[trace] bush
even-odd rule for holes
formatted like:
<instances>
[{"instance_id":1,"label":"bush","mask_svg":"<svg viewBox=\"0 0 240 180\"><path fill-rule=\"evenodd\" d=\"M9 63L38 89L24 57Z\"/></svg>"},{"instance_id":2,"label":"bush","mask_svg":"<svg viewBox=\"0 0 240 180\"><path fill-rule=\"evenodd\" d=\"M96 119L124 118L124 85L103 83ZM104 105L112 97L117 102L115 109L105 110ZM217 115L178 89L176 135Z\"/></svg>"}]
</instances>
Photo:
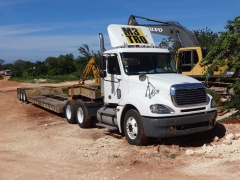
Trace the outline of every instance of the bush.
<instances>
[{"instance_id":1,"label":"bush","mask_svg":"<svg viewBox=\"0 0 240 180\"><path fill-rule=\"evenodd\" d=\"M207 93L211 95L216 102L219 102L221 97L215 90L207 89Z\"/></svg>"},{"instance_id":2,"label":"bush","mask_svg":"<svg viewBox=\"0 0 240 180\"><path fill-rule=\"evenodd\" d=\"M237 96L232 97L231 100L224 103L221 105L226 109L230 109L234 108L235 109L240 110L240 96L237 95Z\"/></svg>"}]
</instances>

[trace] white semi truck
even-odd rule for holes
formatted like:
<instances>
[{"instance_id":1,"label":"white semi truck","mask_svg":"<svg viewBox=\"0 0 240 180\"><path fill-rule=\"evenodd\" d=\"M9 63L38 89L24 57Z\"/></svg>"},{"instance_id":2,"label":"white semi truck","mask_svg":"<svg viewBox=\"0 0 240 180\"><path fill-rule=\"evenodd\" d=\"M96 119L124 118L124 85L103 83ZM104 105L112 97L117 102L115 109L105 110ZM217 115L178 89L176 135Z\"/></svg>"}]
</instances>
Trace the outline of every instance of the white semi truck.
<instances>
[{"instance_id":1,"label":"white semi truck","mask_svg":"<svg viewBox=\"0 0 240 180\"><path fill-rule=\"evenodd\" d=\"M129 144L136 145L143 145L147 142L148 137L159 138L164 138L189 134L210 130L215 126L216 122L217 110L216 103L212 97L208 94L203 84L195 79L178 73L175 67L174 62L168 50L156 47L149 28L140 26L118 25L113 24L108 26L108 32L111 44L114 49L104 51L104 42L102 34L99 33L101 58L100 59L100 84L79 84L68 88L67 96L65 95L57 88L51 87L33 88L18 88L18 96L20 100L31 102L60 113L64 113L69 123L76 123L83 128L88 128L91 124L93 117L97 118L97 126L105 127L111 130L117 130L125 135Z\"/></svg>"}]
</instances>

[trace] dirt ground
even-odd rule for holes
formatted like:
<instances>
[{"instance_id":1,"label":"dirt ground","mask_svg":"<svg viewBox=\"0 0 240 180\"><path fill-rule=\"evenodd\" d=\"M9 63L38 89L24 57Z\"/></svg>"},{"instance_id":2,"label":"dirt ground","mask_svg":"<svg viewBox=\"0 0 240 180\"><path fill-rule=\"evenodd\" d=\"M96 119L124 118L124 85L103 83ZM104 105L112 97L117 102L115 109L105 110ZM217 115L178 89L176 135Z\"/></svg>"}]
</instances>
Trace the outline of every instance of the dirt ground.
<instances>
[{"instance_id":1,"label":"dirt ground","mask_svg":"<svg viewBox=\"0 0 240 180\"><path fill-rule=\"evenodd\" d=\"M147 146L138 147L129 145L125 139L117 132L111 132L104 128L81 129L78 125L74 125L68 124L61 114L56 114L31 104L24 104L17 99L17 95L16 88L23 86L34 86L36 85L9 81L7 77L0 81L0 118L1 122L0 131L0 179L3 180L21 179L19 180L46 179L94 179L98 180L117 179L204 179L238 179L240 175L240 128L239 119L234 120L231 124L223 124L217 123L216 128L210 131L182 137L165 139L150 139ZM76 83L76 82L57 84L56 86L63 86Z\"/></svg>"}]
</instances>

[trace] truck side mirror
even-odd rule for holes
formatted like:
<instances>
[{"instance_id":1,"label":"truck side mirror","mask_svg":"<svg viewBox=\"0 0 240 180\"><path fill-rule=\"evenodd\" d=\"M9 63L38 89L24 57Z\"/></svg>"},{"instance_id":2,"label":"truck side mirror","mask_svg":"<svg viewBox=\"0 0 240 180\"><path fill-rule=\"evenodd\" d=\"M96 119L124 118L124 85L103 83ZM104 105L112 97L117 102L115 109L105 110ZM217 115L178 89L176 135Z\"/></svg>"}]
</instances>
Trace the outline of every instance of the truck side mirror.
<instances>
[{"instance_id":1,"label":"truck side mirror","mask_svg":"<svg viewBox=\"0 0 240 180\"><path fill-rule=\"evenodd\" d=\"M103 56L101 56L100 59L100 70L106 70L106 58Z\"/></svg>"},{"instance_id":2,"label":"truck side mirror","mask_svg":"<svg viewBox=\"0 0 240 180\"><path fill-rule=\"evenodd\" d=\"M100 72L100 76L101 78L105 78L107 75L105 70L101 70Z\"/></svg>"}]
</instances>

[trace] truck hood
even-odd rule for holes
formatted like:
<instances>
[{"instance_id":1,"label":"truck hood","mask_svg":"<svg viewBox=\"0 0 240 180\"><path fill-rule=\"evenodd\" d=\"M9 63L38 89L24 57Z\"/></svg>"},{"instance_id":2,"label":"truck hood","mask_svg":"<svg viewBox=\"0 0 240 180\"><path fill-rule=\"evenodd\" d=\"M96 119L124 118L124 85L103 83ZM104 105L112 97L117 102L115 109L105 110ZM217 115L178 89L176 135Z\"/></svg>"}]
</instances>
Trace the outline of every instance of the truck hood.
<instances>
[{"instance_id":1,"label":"truck hood","mask_svg":"<svg viewBox=\"0 0 240 180\"><path fill-rule=\"evenodd\" d=\"M149 79L149 82L154 86L160 89L165 90L169 90L172 85L177 84L195 83L200 83L199 81L191 77L180 74L174 74L170 73L172 74L153 74L147 75Z\"/></svg>"},{"instance_id":2,"label":"truck hood","mask_svg":"<svg viewBox=\"0 0 240 180\"><path fill-rule=\"evenodd\" d=\"M162 74L147 74L149 81L155 88L169 91L170 87L175 84L179 84L194 83L201 83L201 82L191 77L180 74L166 73ZM129 78L129 82L139 82L140 84L145 83L143 84L147 84L147 79L143 82L141 82L138 78L138 76L130 76Z\"/></svg>"}]
</instances>

